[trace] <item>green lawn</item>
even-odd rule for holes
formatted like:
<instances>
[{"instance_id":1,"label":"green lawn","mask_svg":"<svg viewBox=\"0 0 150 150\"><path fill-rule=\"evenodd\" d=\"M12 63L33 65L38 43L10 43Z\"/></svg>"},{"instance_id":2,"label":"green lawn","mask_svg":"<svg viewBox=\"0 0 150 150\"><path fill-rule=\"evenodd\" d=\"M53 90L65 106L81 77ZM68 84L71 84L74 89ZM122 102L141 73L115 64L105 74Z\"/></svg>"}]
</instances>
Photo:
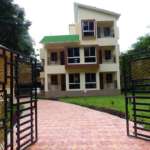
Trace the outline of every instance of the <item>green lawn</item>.
<instances>
[{"instance_id":1,"label":"green lawn","mask_svg":"<svg viewBox=\"0 0 150 150\"><path fill-rule=\"evenodd\" d=\"M113 110L112 111L118 112L117 115L121 113L121 114L125 114L125 102L124 97L123 95L119 95L117 96L100 96L84 97L70 97L72 98L65 97L61 98L61 101L69 103L76 104L78 105L87 107L99 110L108 112L108 110ZM129 115L131 120L133 119L132 114L132 107L130 103L129 108ZM137 106L137 108L139 108L150 109L150 106ZM146 112L140 112L138 113L144 115L148 116L150 114ZM150 119L146 119L140 120L140 118L138 119L141 121L143 121L150 122ZM150 128L150 126L148 125L144 126L147 128ZM139 102L144 101L142 100L138 100ZM113 113L114 114L116 115L116 113ZM147 100L143 100L145 101L147 101Z\"/></svg>"}]
</instances>

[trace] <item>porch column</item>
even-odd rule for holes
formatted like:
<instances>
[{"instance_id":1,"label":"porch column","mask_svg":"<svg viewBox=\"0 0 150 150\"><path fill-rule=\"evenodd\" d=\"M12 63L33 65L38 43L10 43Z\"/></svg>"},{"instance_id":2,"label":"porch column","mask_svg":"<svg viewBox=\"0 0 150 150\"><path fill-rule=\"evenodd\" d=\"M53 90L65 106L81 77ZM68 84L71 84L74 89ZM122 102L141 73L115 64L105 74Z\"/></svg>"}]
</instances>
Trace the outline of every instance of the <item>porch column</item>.
<instances>
[{"instance_id":1,"label":"porch column","mask_svg":"<svg viewBox=\"0 0 150 150\"><path fill-rule=\"evenodd\" d=\"M65 76L66 78L66 91L69 91L69 74L67 72Z\"/></svg>"},{"instance_id":2,"label":"porch column","mask_svg":"<svg viewBox=\"0 0 150 150\"><path fill-rule=\"evenodd\" d=\"M100 90L100 83L99 72L96 72L96 89L99 90Z\"/></svg>"},{"instance_id":3,"label":"porch column","mask_svg":"<svg viewBox=\"0 0 150 150\"><path fill-rule=\"evenodd\" d=\"M84 60L84 48L82 46L80 49L80 64L84 64L85 63Z\"/></svg>"},{"instance_id":4,"label":"porch column","mask_svg":"<svg viewBox=\"0 0 150 150\"><path fill-rule=\"evenodd\" d=\"M120 89L120 74L119 61L120 50L119 49L119 45L117 45L115 46L116 58L116 64L118 65L117 72L117 89Z\"/></svg>"},{"instance_id":5,"label":"porch column","mask_svg":"<svg viewBox=\"0 0 150 150\"><path fill-rule=\"evenodd\" d=\"M84 91L85 89L85 73L80 73L80 90Z\"/></svg>"},{"instance_id":6,"label":"porch column","mask_svg":"<svg viewBox=\"0 0 150 150\"><path fill-rule=\"evenodd\" d=\"M45 59L44 72L44 78L45 76L44 85L44 91L47 92L48 92L48 80L47 67L48 63L47 65L47 49L44 49L45 53Z\"/></svg>"},{"instance_id":7,"label":"porch column","mask_svg":"<svg viewBox=\"0 0 150 150\"><path fill-rule=\"evenodd\" d=\"M120 71L119 70L115 73L117 73L117 89L121 90L120 89Z\"/></svg>"}]
</instances>

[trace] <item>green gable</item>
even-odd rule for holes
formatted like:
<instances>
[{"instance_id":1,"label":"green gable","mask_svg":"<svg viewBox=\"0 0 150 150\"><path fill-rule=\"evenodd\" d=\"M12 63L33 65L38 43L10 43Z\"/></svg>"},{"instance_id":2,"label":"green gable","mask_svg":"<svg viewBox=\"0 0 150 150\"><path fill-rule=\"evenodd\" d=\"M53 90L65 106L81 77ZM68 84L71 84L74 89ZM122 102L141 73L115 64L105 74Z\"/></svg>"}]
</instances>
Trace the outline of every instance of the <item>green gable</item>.
<instances>
[{"instance_id":1,"label":"green gable","mask_svg":"<svg viewBox=\"0 0 150 150\"><path fill-rule=\"evenodd\" d=\"M55 36L44 36L40 43L46 44L51 43L58 43L73 42L79 42L79 35L57 35Z\"/></svg>"}]
</instances>

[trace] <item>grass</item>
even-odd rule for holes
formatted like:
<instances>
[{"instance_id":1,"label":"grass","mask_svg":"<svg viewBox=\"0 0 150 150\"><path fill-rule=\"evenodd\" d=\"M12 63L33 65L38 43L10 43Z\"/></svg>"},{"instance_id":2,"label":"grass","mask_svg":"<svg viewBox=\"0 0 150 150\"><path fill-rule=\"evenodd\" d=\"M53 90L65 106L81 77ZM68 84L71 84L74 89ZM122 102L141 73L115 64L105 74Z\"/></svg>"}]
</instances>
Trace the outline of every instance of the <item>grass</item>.
<instances>
[{"instance_id":1,"label":"grass","mask_svg":"<svg viewBox=\"0 0 150 150\"><path fill-rule=\"evenodd\" d=\"M124 97L123 95L120 95L116 96L100 96L82 97L70 97L72 98L67 97L63 97L62 96L61 101L69 103L76 104L81 106L85 106L86 107L111 113L115 115L117 115L123 117L125 116L125 102ZM131 103L130 105L129 103L129 112L130 120L133 120L132 113L133 115L132 107ZM137 108L143 109L147 109L150 110L150 106L137 106ZM150 114L146 112L140 112L137 114L144 115L148 116ZM150 119L142 119L138 118L138 121L141 121L150 122ZM143 127L150 129L150 125L146 125ZM141 99L137 100L140 102L143 101L147 102L147 100L139 100Z\"/></svg>"}]
</instances>

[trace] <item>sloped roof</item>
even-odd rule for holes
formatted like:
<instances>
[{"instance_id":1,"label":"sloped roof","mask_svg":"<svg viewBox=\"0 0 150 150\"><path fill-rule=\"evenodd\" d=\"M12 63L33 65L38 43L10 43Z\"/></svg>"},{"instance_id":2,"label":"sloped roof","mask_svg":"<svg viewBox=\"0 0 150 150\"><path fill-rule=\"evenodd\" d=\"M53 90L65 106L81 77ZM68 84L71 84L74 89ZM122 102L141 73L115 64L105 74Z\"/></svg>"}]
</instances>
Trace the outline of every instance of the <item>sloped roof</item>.
<instances>
[{"instance_id":1,"label":"sloped roof","mask_svg":"<svg viewBox=\"0 0 150 150\"><path fill-rule=\"evenodd\" d=\"M43 44L54 43L60 43L75 42L79 42L79 35L56 35L54 36L44 36L42 40L39 42Z\"/></svg>"},{"instance_id":2,"label":"sloped roof","mask_svg":"<svg viewBox=\"0 0 150 150\"><path fill-rule=\"evenodd\" d=\"M95 11L102 13L103 13L114 16L118 18L120 17L120 14L119 14L115 12L103 9L95 7L82 4L78 3L74 3L74 9L81 8L82 8L90 10Z\"/></svg>"}]
</instances>

